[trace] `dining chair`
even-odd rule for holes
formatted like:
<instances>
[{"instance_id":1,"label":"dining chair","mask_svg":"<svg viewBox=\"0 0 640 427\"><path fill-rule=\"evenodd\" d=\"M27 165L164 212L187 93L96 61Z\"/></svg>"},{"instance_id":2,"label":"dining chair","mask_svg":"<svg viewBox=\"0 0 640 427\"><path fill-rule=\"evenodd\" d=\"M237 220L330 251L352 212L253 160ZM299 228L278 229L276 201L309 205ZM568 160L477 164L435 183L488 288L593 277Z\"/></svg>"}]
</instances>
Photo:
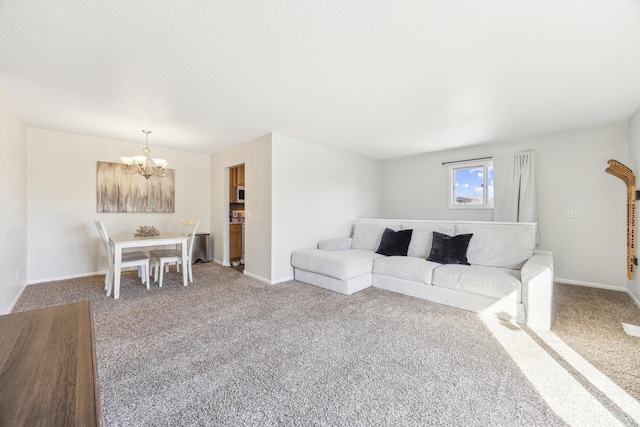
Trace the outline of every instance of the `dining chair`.
<instances>
[{"instance_id":1,"label":"dining chair","mask_svg":"<svg viewBox=\"0 0 640 427\"><path fill-rule=\"evenodd\" d=\"M154 250L150 251L151 260L151 264L154 270L154 281L158 282L159 287L162 287L164 269L168 270L169 264L175 264L178 272L180 271L180 264L188 270L189 281L193 283L192 262L191 263L194 241L194 237L200 220L184 219L181 223L179 233L188 237L187 242L187 260L182 260L182 250L177 246L171 249L167 248L160 250Z\"/></svg>"},{"instance_id":2,"label":"dining chair","mask_svg":"<svg viewBox=\"0 0 640 427\"><path fill-rule=\"evenodd\" d=\"M138 275L149 290L150 266L150 257L140 251L134 252L126 252L122 253L121 264L122 268L129 267L138 267ZM109 241L108 234L104 225L101 220L96 220L95 224L100 234L107 256L107 269L105 275L105 288L108 297L111 293L114 281L115 259L112 247Z\"/></svg>"}]
</instances>

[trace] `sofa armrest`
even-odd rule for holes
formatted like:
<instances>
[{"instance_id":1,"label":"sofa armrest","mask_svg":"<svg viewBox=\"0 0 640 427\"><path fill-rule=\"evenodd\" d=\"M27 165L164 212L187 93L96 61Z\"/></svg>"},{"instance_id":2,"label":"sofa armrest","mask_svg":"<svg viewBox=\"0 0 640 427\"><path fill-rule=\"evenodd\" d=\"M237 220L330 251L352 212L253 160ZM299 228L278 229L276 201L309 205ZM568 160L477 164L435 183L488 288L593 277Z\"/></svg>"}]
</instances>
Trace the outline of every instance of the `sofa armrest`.
<instances>
[{"instance_id":1,"label":"sofa armrest","mask_svg":"<svg viewBox=\"0 0 640 427\"><path fill-rule=\"evenodd\" d=\"M522 293L523 303L525 307L527 325L533 328L548 330L551 328L553 313L553 262L552 253L540 251L527 260L521 270Z\"/></svg>"},{"instance_id":2,"label":"sofa armrest","mask_svg":"<svg viewBox=\"0 0 640 427\"><path fill-rule=\"evenodd\" d=\"M551 257L552 257L552 251L548 251L536 249L534 249L533 254L534 255L545 255Z\"/></svg>"},{"instance_id":3,"label":"sofa armrest","mask_svg":"<svg viewBox=\"0 0 640 427\"><path fill-rule=\"evenodd\" d=\"M325 250L340 250L351 249L351 245L352 239L350 236L349 238L345 238L319 241L318 245L318 249Z\"/></svg>"}]
</instances>

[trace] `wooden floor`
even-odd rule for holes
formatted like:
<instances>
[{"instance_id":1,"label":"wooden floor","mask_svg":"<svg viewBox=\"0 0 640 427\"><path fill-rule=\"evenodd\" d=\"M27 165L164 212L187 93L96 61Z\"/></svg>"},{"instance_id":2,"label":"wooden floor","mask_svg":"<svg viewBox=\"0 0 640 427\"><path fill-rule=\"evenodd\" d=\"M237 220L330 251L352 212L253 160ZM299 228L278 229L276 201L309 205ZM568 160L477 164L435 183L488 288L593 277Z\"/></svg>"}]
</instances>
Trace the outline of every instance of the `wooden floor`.
<instances>
[{"instance_id":1,"label":"wooden floor","mask_svg":"<svg viewBox=\"0 0 640 427\"><path fill-rule=\"evenodd\" d=\"M91 306L89 301L76 303L0 316L0 426L92 426L101 425L101 419Z\"/></svg>"}]
</instances>

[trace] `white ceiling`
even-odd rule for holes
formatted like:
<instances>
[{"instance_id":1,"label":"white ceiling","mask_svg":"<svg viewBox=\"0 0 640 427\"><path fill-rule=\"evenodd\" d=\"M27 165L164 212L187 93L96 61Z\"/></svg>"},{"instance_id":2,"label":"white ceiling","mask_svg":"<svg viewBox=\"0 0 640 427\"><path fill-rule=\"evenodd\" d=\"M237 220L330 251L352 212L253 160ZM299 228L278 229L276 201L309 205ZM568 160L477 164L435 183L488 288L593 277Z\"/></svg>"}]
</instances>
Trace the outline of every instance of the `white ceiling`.
<instances>
[{"instance_id":1,"label":"white ceiling","mask_svg":"<svg viewBox=\"0 0 640 427\"><path fill-rule=\"evenodd\" d=\"M640 103L640 0L278 0L187 0L183 1L125 0L0 0L0 86L4 86L27 125L140 143L145 139L140 129L151 129L150 145L210 154L270 132L385 159L465 145L511 140L540 133L628 119Z\"/></svg>"}]
</instances>

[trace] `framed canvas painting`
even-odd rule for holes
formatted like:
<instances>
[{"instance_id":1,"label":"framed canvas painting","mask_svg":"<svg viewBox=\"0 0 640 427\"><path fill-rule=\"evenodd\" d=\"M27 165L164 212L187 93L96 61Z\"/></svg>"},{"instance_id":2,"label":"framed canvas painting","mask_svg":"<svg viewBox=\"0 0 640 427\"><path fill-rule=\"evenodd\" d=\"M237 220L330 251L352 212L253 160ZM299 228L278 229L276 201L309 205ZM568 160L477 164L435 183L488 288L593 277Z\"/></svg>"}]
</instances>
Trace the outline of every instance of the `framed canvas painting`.
<instances>
[{"instance_id":1,"label":"framed canvas painting","mask_svg":"<svg viewBox=\"0 0 640 427\"><path fill-rule=\"evenodd\" d=\"M173 213L175 209L175 169L166 169L166 177L153 177L146 179L138 174L130 174L125 172L125 164L97 161L97 212L155 213Z\"/></svg>"}]
</instances>

